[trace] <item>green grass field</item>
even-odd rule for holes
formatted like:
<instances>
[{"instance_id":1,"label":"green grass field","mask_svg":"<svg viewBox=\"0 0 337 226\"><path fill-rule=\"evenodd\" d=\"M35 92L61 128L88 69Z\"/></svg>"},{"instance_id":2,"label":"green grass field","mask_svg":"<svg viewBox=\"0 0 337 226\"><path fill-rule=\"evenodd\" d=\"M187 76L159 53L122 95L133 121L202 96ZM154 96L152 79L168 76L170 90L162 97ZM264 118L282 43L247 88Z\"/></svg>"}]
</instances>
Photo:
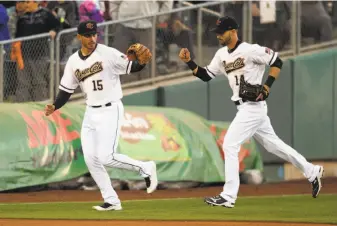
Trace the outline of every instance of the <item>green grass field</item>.
<instances>
[{"instance_id":1,"label":"green grass field","mask_svg":"<svg viewBox=\"0 0 337 226\"><path fill-rule=\"evenodd\" d=\"M309 195L297 195L293 196L255 197L243 197L238 200L235 208L231 209L220 207L212 207L205 204L201 198L178 199L143 200L131 201L123 201L123 211L119 211L97 212L90 207L99 203L88 202L46 203L38 203L0 204L0 218L50 219L93 219L102 220L106 219L131 220L198 220L207 221L211 220L226 221L265 221L298 222L337 223L337 195L320 195L318 199L314 199Z\"/></svg>"}]
</instances>

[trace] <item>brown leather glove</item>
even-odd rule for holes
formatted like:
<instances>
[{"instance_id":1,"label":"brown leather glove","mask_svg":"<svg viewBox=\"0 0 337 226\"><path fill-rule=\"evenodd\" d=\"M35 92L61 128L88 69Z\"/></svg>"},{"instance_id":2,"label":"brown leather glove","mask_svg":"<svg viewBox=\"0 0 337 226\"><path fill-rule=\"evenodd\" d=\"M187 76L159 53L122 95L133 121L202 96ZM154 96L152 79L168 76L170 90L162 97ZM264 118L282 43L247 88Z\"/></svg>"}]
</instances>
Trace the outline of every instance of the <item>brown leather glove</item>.
<instances>
[{"instance_id":1,"label":"brown leather glove","mask_svg":"<svg viewBox=\"0 0 337 226\"><path fill-rule=\"evenodd\" d=\"M151 51L147 47L142 44L138 43L131 45L128 49L126 54L130 60L135 60L135 58L138 62L138 63L142 65L147 64L151 61L152 57L152 55Z\"/></svg>"}]
</instances>

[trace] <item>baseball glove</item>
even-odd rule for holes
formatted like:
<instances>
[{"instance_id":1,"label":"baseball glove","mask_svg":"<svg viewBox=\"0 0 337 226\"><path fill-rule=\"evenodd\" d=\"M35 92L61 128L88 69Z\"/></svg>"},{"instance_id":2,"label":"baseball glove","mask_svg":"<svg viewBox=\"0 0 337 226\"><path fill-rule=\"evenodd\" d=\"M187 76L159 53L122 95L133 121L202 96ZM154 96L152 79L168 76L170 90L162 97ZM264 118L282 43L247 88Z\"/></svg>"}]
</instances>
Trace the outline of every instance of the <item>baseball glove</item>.
<instances>
[{"instance_id":1,"label":"baseball glove","mask_svg":"<svg viewBox=\"0 0 337 226\"><path fill-rule=\"evenodd\" d=\"M264 91L264 87L261 85L253 85L248 83L244 80L244 76L241 76L240 80L239 97L240 97L244 100L253 101L257 101L258 96ZM264 96L266 99L267 97L266 95L266 97Z\"/></svg>"},{"instance_id":2,"label":"baseball glove","mask_svg":"<svg viewBox=\"0 0 337 226\"><path fill-rule=\"evenodd\" d=\"M127 55L130 60L137 60L139 64L143 65L148 63L150 62L152 58L152 54L150 50L145 46L139 43L137 43L130 46L127 51Z\"/></svg>"}]
</instances>

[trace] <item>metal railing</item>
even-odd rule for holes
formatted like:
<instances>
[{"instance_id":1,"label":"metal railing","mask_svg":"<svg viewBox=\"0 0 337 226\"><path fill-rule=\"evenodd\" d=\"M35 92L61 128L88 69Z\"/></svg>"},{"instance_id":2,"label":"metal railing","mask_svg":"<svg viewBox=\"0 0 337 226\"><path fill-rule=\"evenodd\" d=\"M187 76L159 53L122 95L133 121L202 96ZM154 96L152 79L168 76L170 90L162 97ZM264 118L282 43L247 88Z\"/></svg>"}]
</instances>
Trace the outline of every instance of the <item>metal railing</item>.
<instances>
[{"instance_id":1,"label":"metal railing","mask_svg":"<svg viewBox=\"0 0 337 226\"><path fill-rule=\"evenodd\" d=\"M181 32L185 32L196 40L190 43L194 50L196 61L203 66L210 62L215 52L219 48L219 44L212 42L213 34L208 33L205 22L207 18L211 17L212 22L220 16L225 14L226 8L232 1L211 2L194 5L187 2L180 2L184 7L178 8L168 12L159 13L144 17L136 17L123 20L119 20L100 23L98 26L101 30L99 34L99 42L117 48L121 47L113 44L120 33L116 32L121 28L126 29L125 23L146 19L153 25L147 30L147 34L150 39L147 45L151 46L153 57L145 77L138 75L121 76L123 88L130 88L154 84L166 80L173 80L179 78L191 76L191 72L177 57L178 53L166 48L171 45ZM76 39L77 28L71 28L58 33L55 39L51 39L49 33L32 36L0 42L0 53L5 52L5 54L0 54L0 102L5 101L19 102L26 101L39 101L43 100L50 101L55 98L55 92L61 79L66 62L70 55L77 51L80 45ZM284 57L290 57L310 51L337 46L337 40L313 45L301 46L301 19L300 15L301 3L293 0L291 11L291 28L290 47L279 53ZM174 37L167 36L167 28L158 28L158 17L178 15L188 14L186 23L189 23L188 29L182 30L178 33L173 33ZM251 1L242 2L242 24L241 28L243 41L254 42L253 35L254 30L252 12ZM163 63L157 60L164 57L166 63L176 56L178 64L174 66L169 65L167 70L162 70ZM71 98L78 98L83 95L77 90ZM218 6L218 11L210 8ZM170 44L166 46L162 44L166 42ZM124 46L120 51L125 52ZM197 15L194 19L191 14Z\"/></svg>"}]
</instances>

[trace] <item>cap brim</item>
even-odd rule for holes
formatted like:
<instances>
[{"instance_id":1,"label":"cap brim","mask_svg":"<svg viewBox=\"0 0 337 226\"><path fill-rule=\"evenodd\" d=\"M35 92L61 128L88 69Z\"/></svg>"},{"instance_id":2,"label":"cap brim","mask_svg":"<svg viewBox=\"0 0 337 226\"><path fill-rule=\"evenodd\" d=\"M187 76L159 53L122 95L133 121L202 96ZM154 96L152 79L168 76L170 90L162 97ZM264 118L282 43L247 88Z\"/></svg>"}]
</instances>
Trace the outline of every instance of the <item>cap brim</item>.
<instances>
[{"instance_id":1,"label":"cap brim","mask_svg":"<svg viewBox=\"0 0 337 226\"><path fill-rule=\"evenodd\" d=\"M210 29L210 31L218 34L222 34L227 31L232 30L236 30L239 28L233 28L225 30L221 28L217 27Z\"/></svg>"},{"instance_id":2,"label":"cap brim","mask_svg":"<svg viewBox=\"0 0 337 226\"><path fill-rule=\"evenodd\" d=\"M224 30L218 27L213 27L215 28L211 28L210 31L216 33L221 34L225 32Z\"/></svg>"},{"instance_id":3,"label":"cap brim","mask_svg":"<svg viewBox=\"0 0 337 226\"><path fill-rule=\"evenodd\" d=\"M91 31L89 32L81 33L79 34L83 36L86 35L92 35L97 34L97 31Z\"/></svg>"}]
</instances>

